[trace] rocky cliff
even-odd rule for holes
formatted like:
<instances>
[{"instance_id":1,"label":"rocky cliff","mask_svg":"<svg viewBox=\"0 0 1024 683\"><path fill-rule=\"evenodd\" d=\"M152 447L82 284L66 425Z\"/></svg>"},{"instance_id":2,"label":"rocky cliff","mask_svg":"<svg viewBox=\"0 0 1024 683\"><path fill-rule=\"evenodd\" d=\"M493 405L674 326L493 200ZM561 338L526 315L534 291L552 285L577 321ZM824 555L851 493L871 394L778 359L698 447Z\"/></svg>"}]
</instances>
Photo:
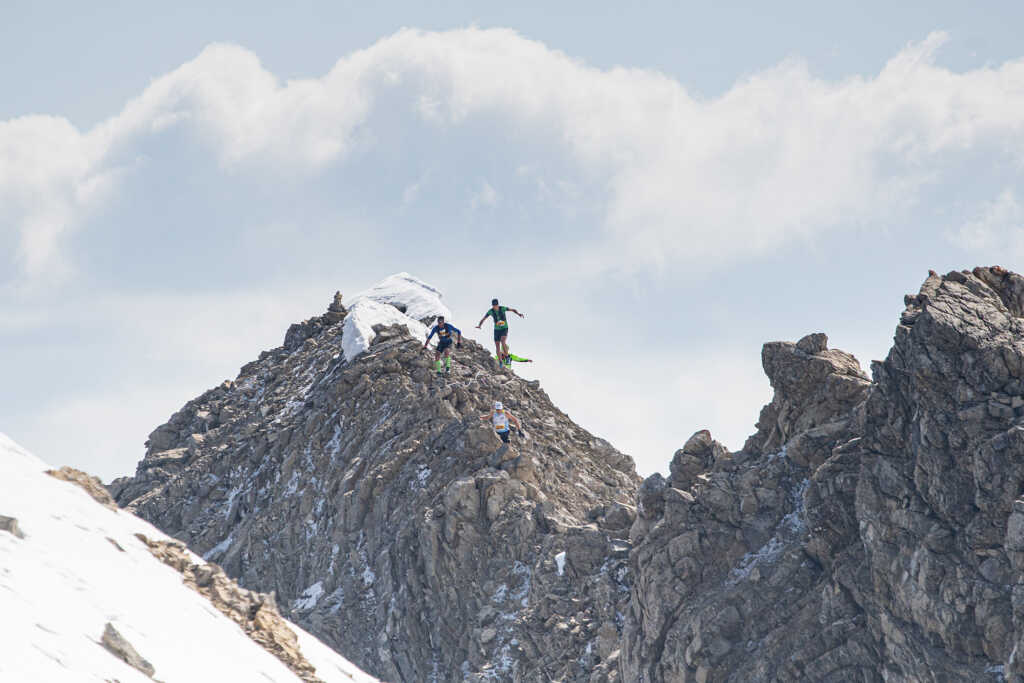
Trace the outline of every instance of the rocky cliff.
<instances>
[{"instance_id":1,"label":"rocky cliff","mask_svg":"<svg viewBox=\"0 0 1024 683\"><path fill-rule=\"evenodd\" d=\"M283 345L242 369L240 376L190 403L154 433L135 477L112 484L116 499L221 564L246 587L275 592L294 617L366 669L389 680L656 681L1024 681L1019 646L1024 630L1024 278L996 267L929 276L917 295L907 295L891 352L867 377L851 355L828 347L824 333L765 345L762 361L775 393L742 450L731 453L706 431L697 431L672 458L667 478L656 473L638 485L630 459L573 424L537 385L492 367L486 351L469 343L450 378L434 378L415 338L418 314L437 310L440 303L376 293L372 310L347 309L337 299L326 315L292 327ZM525 419L527 436L506 450L477 418L495 398Z\"/></svg>"},{"instance_id":2,"label":"rocky cliff","mask_svg":"<svg viewBox=\"0 0 1024 683\"><path fill-rule=\"evenodd\" d=\"M641 485L640 515L631 533L634 588L624 636L623 675L633 681L1024 681L1018 649L1024 630L1021 586L1024 566L1024 426L1024 278L995 267L969 271L929 276L918 295L908 295L888 359L872 364L874 382L868 382L850 355L827 349L824 335L811 335L794 344L766 344L762 360L776 394L741 452L729 454L700 432L673 458L670 480L655 474Z\"/></svg>"},{"instance_id":3,"label":"rocky cliff","mask_svg":"<svg viewBox=\"0 0 1024 683\"><path fill-rule=\"evenodd\" d=\"M432 288L405 275L390 279L345 307L339 295L326 314L291 327L283 345L244 367L238 377L192 401L152 434L136 476L110 485L117 500L216 563L247 587L275 594L290 616L368 671L391 681L526 680L589 680L595 671L617 677L617 649L629 597L628 538L638 480L631 459L577 426L553 405L539 385L497 368L486 350L468 340L458 352L450 377L436 377L422 346L423 323L445 309ZM506 447L480 418L499 399L522 421L526 431Z\"/></svg>"}]
</instances>

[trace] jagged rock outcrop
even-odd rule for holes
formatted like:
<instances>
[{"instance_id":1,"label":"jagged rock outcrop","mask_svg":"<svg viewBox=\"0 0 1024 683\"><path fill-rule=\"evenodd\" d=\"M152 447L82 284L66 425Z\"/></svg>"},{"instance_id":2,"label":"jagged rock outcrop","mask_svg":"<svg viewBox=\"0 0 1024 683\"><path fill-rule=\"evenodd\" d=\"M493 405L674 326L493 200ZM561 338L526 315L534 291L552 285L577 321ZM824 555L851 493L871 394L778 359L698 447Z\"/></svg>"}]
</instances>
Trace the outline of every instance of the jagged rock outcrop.
<instances>
[{"instance_id":1,"label":"jagged rock outcrop","mask_svg":"<svg viewBox=\"0 0 1024 683\"><path fill-rule=\"evenodd\" d=\"M633 598L623 641L623 675L630 681L1024 681L1019 652L1024 632L1024 496L1024 320L1024 278L996 267L929 276L918 295L908 295L889 356L872 366L874 383L868 384L850 355L827 349L823 335L809 335L796 344L767 344L762 359L776 393L742 452L707 456L711 436L699 432L673 461L671 483L656 474L641 486L640 516L633 530Z\"/></svg>"},{"instance_id":2,"label":"jagged rock outcrop","mask_svg":"<svg viewBox=\"0 0 1024 683\"><path fill-rule=\"evenodd\" d=\"M888 359L872 366L877 385L865 406L864 436L856 451L861 460L854 507L869 581L860 600L882 645L886 672L920 680L981 680L1005 673L1010 680L1021 680L1024 669L1013 653L1022 635L1017 594L1022 581L1021 566L1014 567L1007 537L1009 518L1024 479L1024 429L1018 424L1024 411L1024 322L1019 318L1022 277L994 268L978 268L971 272L954 272L942 277L932 273L916 296L909 297Z\"/></svg>"},{"instance_id":3,"label":"jagged rock outcrop","mask_svg":"<svg viewBox=\"0 0 1024 683\"><path fill-rule=\"evenodd\" d=\"M764 345L762 352L762 363L775 393L772 401L762 409L757 425L758 432L748 439L742 451L749 454L770 454L779 452L785 444L786 448L799 447L788 455L804 466L817 466L828 456L827 447L849 429L850 410L865 398L865 391L870 382L853 356L841 350L827 348L827 336L823 333L813 333L796 342L771 342Z\"/></svg>"},{"instance_id":4,"label":"jagged rock outcrop","mask_svg":"<svg viewBox=\"0 0 1024 683\"><path fill-rule=\"evenodd\" d=\"M100 641L104 648L133 668L152 678L155 670L151 663L139 654L135 649L109 621L105 626Z\"/></svg>"},{"instance_id":5,"label":"jagged rock outcrop","mask_svg":"<svg viewBox=\"0 0 1024 683\"><path fill-rule=\"evenodd\" d=\"M136 536L157 559L182 574L184 584L207 598L216 609L236 623L251 639L280 660L305 683L324 683L316 674L315 668L302 653L296 635L279 613L273 594L264 594L241 588L216 564L195 561L195 557L180 542L152 539L139 532ZM137 668L141 668L130 661Z\"/></svg>"},{"instance_id":6,"label":"jagged rock outcrop","mask_svg":"<svg viewBox=\"0 0 1024 683\"><path fill-rule=\"evenodd\" d=\"M641 487L639 515L632 529L634 584L624 641L624 681L858 680L857 671L832 667L860 653L864 620L841 594L830 596L826 610L821 593L828 575L803 549L808 533L804 500L812 473L810 465L850 435L850 411L864 400L870 385L849 353L827 349L824 334L814 334L793 343L766 343L762 361L776 394L762 412L757 434L750 438L744 450L731 454L705 430L696 433L673 458L670 481L653 474ZM787 457L788 444L803 443L800 459ZM819 624L820 615L841 616L831 625ZM815 626L801 631L793 625L810 622ZM820 659L826 653L833 662Z\"/></svg>"},{"instance_id":7,"label":"jagged rock outcrop","mask_svg":"<svg viewBox=\"0 0 1024 683\"><path fill-rule=\"evenodd\" d=\"M283 611L368 671L391 681L534 680L618 680L618 645L630 587L628 560L637 479L632 460L571 422L538 386L494 365L487 350L468 340L458 353L450 378L433 375L417 325L430 318L432 289L404 276L342 308L339 295L328 314L290 328L285 344L243 367L238 377L191 401L149 437L147 454L134 477L110 485L116 500L219 564L245 587L275 594ZM525 433L506 448L480 417L499 399L524 423Z\"/></svg>"},{"instance_id":8,"label":"jagged rock outcrop","mask_svg":"<svg viewBox=\"0 0 1024 683\"><path fill-rule=\"evenodd\" d=\"M23 539L24 535L20 528L17 518L3 515L0 515L0 530L11 534L19 539Z\"/></svg>"},{"instance_id":9,"label":"jagged rock outcrop","mask_svg":"<svg viewBox=\"0 0 1024 683\"><path fill-rule=\"evenodd\" d=\"M62 466L61 468L47 470L47 474L57 479L73 483L81 488L98 503L111 509L117 509L117 505L113 498L97 477L68 466Z\"/></svg>"},{"instance_id":10,"label":"jagged rock outcrop","mask_svg":"<svg viewBox=\"0 0 1024 683\"><path fill-rule=\"evenodd\" d=\"M851 354L829 348L823 333L765 345L761 359L775 393L742 450L732 453L705 430L697 431L672 457L667 478L657 473L638 483L629 459L573 424L537 385L491 367L488 351L467 342L451 378L434 378L415 338L431 310L429 288L407 305L389 290L361 309L360 299L290 329L285 344L242 369L241 375L191 402L152 434L136 476L110 486L116 498L223 566L249 588L275 592L294 617L364 667L390 680L654 681L1024 681L1024 278L996 267L929 276L917 295L907 295L891 352L867 377ZM506 450L478 417L497 398L524 420L528 436Z\"/></svg>"}]
</instances>

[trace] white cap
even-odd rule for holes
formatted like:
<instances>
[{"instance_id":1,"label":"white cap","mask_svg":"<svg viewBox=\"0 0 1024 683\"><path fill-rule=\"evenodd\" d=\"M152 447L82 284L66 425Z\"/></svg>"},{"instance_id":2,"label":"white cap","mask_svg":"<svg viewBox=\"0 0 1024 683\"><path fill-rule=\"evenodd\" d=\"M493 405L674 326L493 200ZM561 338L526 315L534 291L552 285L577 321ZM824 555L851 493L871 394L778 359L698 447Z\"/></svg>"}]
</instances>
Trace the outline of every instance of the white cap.
<instances>
[{"instance_id":1,"label":"white cap","mask_svg":"<svg viewBox=\"0 0 1024 683\"><path fill-rule=\"evenodd\" d=\"M503 410L503 406L501 402L500 401L496 401L493 406L495 410Z\"/></svg>"}]
</instances>

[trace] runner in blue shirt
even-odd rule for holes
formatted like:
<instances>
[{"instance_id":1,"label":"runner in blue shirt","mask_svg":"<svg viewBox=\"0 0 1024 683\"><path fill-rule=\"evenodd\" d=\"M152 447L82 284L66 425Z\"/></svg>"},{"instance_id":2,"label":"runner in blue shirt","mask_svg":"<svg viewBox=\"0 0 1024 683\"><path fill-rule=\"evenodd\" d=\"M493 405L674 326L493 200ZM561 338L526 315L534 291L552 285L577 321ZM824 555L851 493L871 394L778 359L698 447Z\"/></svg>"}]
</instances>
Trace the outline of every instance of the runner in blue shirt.
<instances>
[{"instance_id":1,"label":"runner in blue shirt","mask_svg":"<svg viewBox=\"0 0 1024 683\"><path fill-rule=\"evenodd\" d=\"M452 333L457 334L457 342L456 347L461 349L462 338L461 331L449 323L446 323L444 316L438 316L435 325L430 331L424 344L424 349L426 349L429 342L432 337L437 334L439 340L435 349L435 367L438 374L442 373L442 363L440 359L444 354L444 373L450 372L451 362Z\"/></svg>"}]
</instances>

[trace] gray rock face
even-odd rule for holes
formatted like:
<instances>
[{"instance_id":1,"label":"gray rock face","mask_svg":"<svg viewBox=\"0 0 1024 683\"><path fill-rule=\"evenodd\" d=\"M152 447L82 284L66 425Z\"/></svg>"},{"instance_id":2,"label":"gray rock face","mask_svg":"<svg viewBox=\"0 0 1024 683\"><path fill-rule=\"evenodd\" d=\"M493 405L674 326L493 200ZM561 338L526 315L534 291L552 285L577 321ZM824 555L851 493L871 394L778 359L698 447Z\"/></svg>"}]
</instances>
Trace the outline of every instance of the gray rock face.
<instances>
[{"instance_id":1,"label":"gray rock face","mask_svg":"<svg viewBox=\"0 0 1024 683\"><path fill-rule=\"evenodd\" d=\"M100 642L105 649L129 665L151 678L155 672L154 666L137 653L135 649L109 621L105 626Z\"/></svg>"},{"instance_id":2,"label":"gray rock face","mask_svg":"<svg viewBox=\"0 0 1024 683\"><path fill-rule=\"evenodd\" d=\"M742 450L748 454L776 453L796 435L816 428L827 431L834 428L835 423L845 421L851 408L862 400L870 382L853 356L843 351L827 348L827 338L822 332L806 336L797 342L773 342L765 344L762 351L762 363L775 393L772 402L762 409L757 425L758 432L748 439ZM832 440L825 434L826 443Z\"/></svg>"},{"instance_id":3,"label":"gray rock face","mask_svg":"<svg viewBox=\"0 0 1024 683\"><path fill-rule=\"evenodd\" d=\"M857 449L861 462L855 496L855 510L866 567L864 608L879 639L886 670L921 680L991 680L1004 664L1007 677L1017 681L1024 671L1013 654L1022 634L1015 592L1021 581L1020 565L1015 567L1007 539L1008 523L1024 479L1024 430L1018 424L1024 408L1024 322L1018 317L1022 278L996 268L979 268L972 272L954 272L942 277L932 273L917 296L909 298L896 333L895 344L886 361L872 367L877 384L865 406L864 437Z\"/></svg>"},{"instance_id":4,"label":"gray rock face","mask_svg":"<svg viewBox=\"0 0 1024 683\"><path fill-rule=\"evenodd\" d=\"M194 556L178 541L153 540L142 534L136 534L137 538L144 543L155 557L182 574L184 584L204 596L213 607L236 623L251 639L285 664L298 678L306 683L324 683L316 674L315 668L302 654L296 634L280 615L273 594L263 594L241 588L224 573L223 569L213 563L198 563L193 560Z\"/></svg>"},{"instance_id":5,"label":"gray rock face","mask_svg":"<svg viewBox=\"0 0 1024 683\"><path fill-rule=\"evenodd\" d=\"M629 531L635 516L636 475L631 459L572 423L538 386L494 366L488 351L469 341L457 353L450 378L438 378L429 369L430 359L401 326L379 329L368 351L351 362L342 356L343 308L338 297L327 315L290 328L285 344L242 368L240 375L192 401L152 434L135 476L110 484L117 501L183 541L251 589L276 594L281 611L373 674L391 681L536 680L618 680L618 644L629 595ZM525 426L507 448L481 418L500 399Z\"/></svg>"},{"instance_id":6,"label":"gray rock face","mask_svg":"<svg viewBox=\"0 0 1024 683\"><path fill-rule=\"evenodd\" d=\"M775 392L743 449L732 454L703 429L673 455L668 473L637 481L630 459L573 424L539 387L491 366L488 351L468 342L450 379L434 378L418 345L400 328L380 329L368 353L349 364L341 356L342 305L291 329L286 344L243 368L240 376L188 404L152 434L136 476L110 485L115 498L225 567L247 587L279 595L284 611L366 669L388 680L654 681L1024 681L1024 375L1024 278L996 267L929 276L917 295L907 295L889 357L873 364L870 381L850 354L829 348L824 333L765 345L761 360ZM523 420L526 432L505 448L478 416L499 399Z\"/></svg>"},{"instance_id":7,"label":"gray rock face","mask_svg":"<svg viewBox=\"0 0 1024 683\"><path fill-rule=\"evenodd\" d=\"M775 392L745 450L731 455L705 431L697 432L673 458L669 483L654 474L641 485L641 514L632 530L634 584L623 644L623 674L626 681L858 680L870 674L873 661L862 666L834 666L839 662L856 662L861 650L873 647L864 629L865 618L843 592L825 593L828 576L805 550L809 531L805 501L813 472L807 463L824 461L835 446L851 437L851 409L865 399L870 385L850 355L826 348L826 338L819 333L793 343L766 343L762 361ZM804 443L799 460L788 456L789 443Z\"/></svg>"},{"instance_id":8,"label":"gray rock face","mask_svg":"<svg viewBox=\"0 0 1024 683\"><path fill-rule=\"evenodd\" d=\"M644 501L633 535L633 595L623 641L623 677L632 681L1024 681L1024 667L1018 654L1024 633L1022 574L1024 567L1024 419L1024 278L995 267L929 276L918 295L908 296L888 359L873 364L874 384L868 383L849 354L827 349L823 335L811 335L794 344L766 344L762 360L776 393L743 450L728 457L673 459L671 485L646 480L640 494L661 491L661 502Z\"/></svg>"},{"instance_id":9,"label":"gray rock face","mask_svg":"<svg viewBox=\"0 0 1024 683\"><path fill-rule=\"evenodd\" d=\"M0 531L4 531L11 534L17 538L24 539L24 534L21 530L16 518L8 516L0 515Z\"/></svg>"}]
</instances>

